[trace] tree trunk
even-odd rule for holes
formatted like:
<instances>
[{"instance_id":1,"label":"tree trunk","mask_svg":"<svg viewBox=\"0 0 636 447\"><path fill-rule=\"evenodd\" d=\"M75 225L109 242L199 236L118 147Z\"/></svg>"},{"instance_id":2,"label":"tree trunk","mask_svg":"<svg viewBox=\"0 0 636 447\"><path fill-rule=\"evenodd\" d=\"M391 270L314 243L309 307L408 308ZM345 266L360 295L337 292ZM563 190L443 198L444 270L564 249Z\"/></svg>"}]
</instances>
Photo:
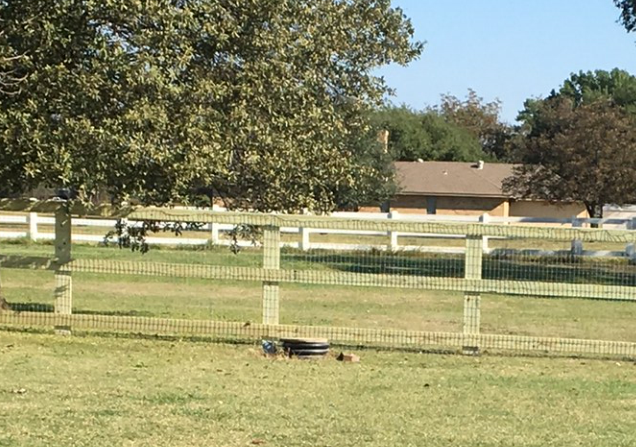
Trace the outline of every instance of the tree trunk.
<instances>
[{"instance_id":1,"label":"tree trunk","mask_svg":"<svg viewBox=\"0 0 636 447\"><path fill-rule=\"evenodd\" d=\"M603 218L603 204L595 203L587 203L586 201L585 205L590 218ZM591 223L591 228L599 228L599 224L593 223L592 225Z\"/></svg>"}]
</instances>

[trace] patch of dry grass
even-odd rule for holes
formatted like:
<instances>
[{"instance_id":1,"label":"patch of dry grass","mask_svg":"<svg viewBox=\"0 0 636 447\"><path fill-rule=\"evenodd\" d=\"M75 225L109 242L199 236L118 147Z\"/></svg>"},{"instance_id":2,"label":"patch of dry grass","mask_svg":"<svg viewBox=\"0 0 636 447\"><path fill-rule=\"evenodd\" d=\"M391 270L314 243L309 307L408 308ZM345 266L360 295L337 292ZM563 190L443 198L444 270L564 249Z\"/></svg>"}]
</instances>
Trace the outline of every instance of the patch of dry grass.
<instances>
[{"instance_id":1,"label":"patch of dry grass","mask_svg":"<svg viewBox=\"0 0 636 447\"><path fill-rule=\"evenodd\" d=\"M0 445L5 447L66 445L100 447L111 446L207 446L232 447L256 445L289 447L306 446L395 446L626 447L636 445L636 365L594 360L487 357L483 358L363 351L361 364L341 364L331 357L317 362L263 358L257 348L214 344L83 337L60 337L0 332Z\"/></svg>"}]
</instances>

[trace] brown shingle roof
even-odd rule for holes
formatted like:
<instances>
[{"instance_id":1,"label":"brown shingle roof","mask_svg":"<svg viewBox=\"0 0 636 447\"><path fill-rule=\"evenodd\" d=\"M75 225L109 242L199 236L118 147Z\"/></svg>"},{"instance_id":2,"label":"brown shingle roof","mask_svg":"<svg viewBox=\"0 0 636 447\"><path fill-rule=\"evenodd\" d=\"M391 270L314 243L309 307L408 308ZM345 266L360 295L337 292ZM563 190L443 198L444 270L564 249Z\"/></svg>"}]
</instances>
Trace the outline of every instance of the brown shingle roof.
<instances>
[{"instance_id":1,"label":"brown shingle roof","mask_svg":"<svg viewBox=\"0 0 636 447\"><path fill-rule=\"evenodd\" d=\"M504 179L512 175L514 165L499 163L484 163L483 169L478 169L478 163L456 162L396 162L397 178L401 189L400 194L413 195L460 196L487 197L507 197L502 190L502 183Z\"/></svg>"}]
</instances>

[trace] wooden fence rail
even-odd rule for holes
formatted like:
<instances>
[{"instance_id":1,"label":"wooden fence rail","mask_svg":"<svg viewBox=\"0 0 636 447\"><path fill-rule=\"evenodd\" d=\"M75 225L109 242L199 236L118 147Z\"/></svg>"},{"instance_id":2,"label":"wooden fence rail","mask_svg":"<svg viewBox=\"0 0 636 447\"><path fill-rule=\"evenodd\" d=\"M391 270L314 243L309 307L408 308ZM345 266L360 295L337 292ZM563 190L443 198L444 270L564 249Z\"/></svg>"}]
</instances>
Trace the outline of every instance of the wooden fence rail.
<instances>
[{"instance_id":1,"label":"wooden fence rail","mask_svg":"<svg viewBox=\"0 0 636 447\"><path fill-rule=\"evenodd\" d=\"M300 236L297 242L280 240L281 247L298 248L305 251L318 249L329 250L366 250L415 251L425 252L465 254L465 247L432 245L428 241L435 239L462 240L466 237L464 233L457 234L429 232L405 232L378 229L377 225L370 229L348 229L330 226L326 223L324 227L295 226L291 225L280 227L281 234L296 234ZM582 228L594 224L613 229L636 230L636 217L627 218L583 219L573 217L568 219L521 217L494 217L487 214L475 216L413 215L393 213L363 213L337 212L327 217L320 217L323 222L333 219L347 219L371 221L376 222L397 220L402 222L482 224L527 225L550 225L559 228ZM55 240L55 234L52 230L55 224L54 217L31 212L25 215L0 214L0 224L9 225L14 228L0 228L0 239L26 238L32 241ZM229 245L233 243L225 234L236 228L233 222L208 222L199 231L193 231L195 237L148 237L147 242L152 245ZM582 239L571 239L569 250L535 250L526 254L543 255L566 254L570 252L579 256L636 257L636 251L632 243L626 244L623 250L585 250ZM106 233L114 228L117 219L74 218L72 224L75 229L98 229L95 234L75 233L71 236L74 242L103 243ZM320 242L312 241L311 234L315 235L374 236L387 239L385 243L344 242ZM484 254L503 252L494 247L488 242L501 236L486 236L481 240ZM128 219L128 224L132 226L142 225L140 220ZM252 241L242 240L239 245L250 246ZM413 244L413 239L422 243ZM116 242L116 238L111 238L111 242ZM185 210L186 213L198 211Z\"/></svg>"}]
</instances>

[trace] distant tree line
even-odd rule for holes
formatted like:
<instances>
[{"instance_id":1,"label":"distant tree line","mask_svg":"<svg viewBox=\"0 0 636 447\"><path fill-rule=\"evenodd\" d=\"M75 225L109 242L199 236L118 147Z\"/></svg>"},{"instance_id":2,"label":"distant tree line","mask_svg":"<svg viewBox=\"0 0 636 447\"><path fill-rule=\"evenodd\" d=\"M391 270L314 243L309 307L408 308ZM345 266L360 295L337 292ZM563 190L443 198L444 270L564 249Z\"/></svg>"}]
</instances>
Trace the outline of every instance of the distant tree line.
<instances>
[{"instance_id":1,"label":"distant tree line","mask_svg":"<svg viewBox=\"0 0 636 447\"><path fill-rule=\"evenodd\" d=\"M418 112L406 107L386 107L374 113L376 126L390 130L389 147L392 159L406 161L422 160L507 162L516 164L515 175L505 182L504 189L514 197L548 200L552 202L575 201L584 203L590 216L602 217L603 204L636 203L636 85L636 77L623 70L616 69L609 71L599 70L572 74L559 88L552 91L544 98L527 99L513 126L499 120L500 105L498 101L487 103L470 89L465 101L449 95L443 96L440 105Z\"/></svg>"},{"instance_id":2,"label":"distant tree line","mask_svg":"<svg viewBox=\"0 0 636 447\"><path fill-rule=\"evenodd\" d=\"M393 159L401 161L429 160L448 161L475 161L479 160L500 161L508 161L508 141L513 129L500 120L501 103L497 100L487 104L474 90L469 90L465 100L449 95L442 95L440 104L420 111L404 106L386 106L372 113L372 122L379 129L386 129L389 133L389 149Z\"/></svg>"}]
</instances>

